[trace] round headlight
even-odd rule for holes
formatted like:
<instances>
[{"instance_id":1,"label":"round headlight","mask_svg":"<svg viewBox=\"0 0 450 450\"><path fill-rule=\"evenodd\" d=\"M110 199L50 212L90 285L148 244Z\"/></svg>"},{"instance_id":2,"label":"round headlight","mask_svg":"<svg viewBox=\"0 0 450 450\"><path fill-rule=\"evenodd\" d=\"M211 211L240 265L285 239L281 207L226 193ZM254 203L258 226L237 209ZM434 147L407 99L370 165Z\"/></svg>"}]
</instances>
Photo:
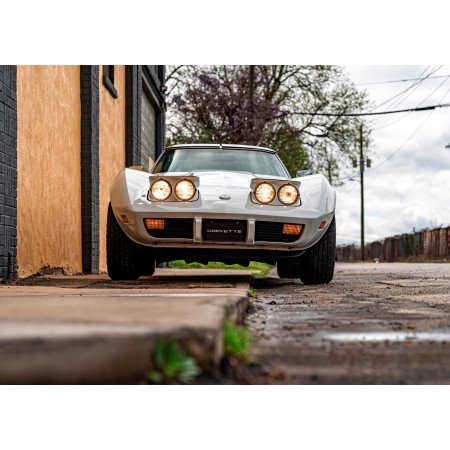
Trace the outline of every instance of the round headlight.
<instances>
[{"instance_id":1,"label":"round headlight","mask_svg":"<svg viewBox=\"0 0 450 450\"><path fill-rule=\"evenodd\" d=\"M178 199L180 200L187 201L191 200L194 196L196 192L196 188L193 182L185 179L186 180L182 180L178 181L175 187L175 193Z\"/></svg>"},{"instance_id":2,"label":"round headlight","mask_svg":"<svg viewBox=\"0 0 450 450\"><path fill-rule=\"evenodd\" d=\"M172 192L172 188L170 184L166 180L160 179L153 183L151 190L152 194L155 199L159 201L163 201L170 197L170 196Z\"/></svg>"},{"instance_id":3,"label":"round headlight","mask_svg":"<svg viewBox=\"0 0 450 450\"><path fill-rule=\"evenodd\" d=\"M299 195L299 193L296 187L290 184L286 184L281 187L278 192L278 197L281 202L286 205L291 205L295 203L298 199Z\"/></svg>"},{"instance_id":4,"label":"round headlight","mask_svg":"<svg viewBox=\"0 0 450 450\"><path fill-rule=\"evenodd\" d=\"M267 204L273 201L275 197L276 193L276 191L273 185L269 183L265 182L261 182L256 188L254 192L254 194L256 198L259 202L263 204Z\"/></svg>"}]
</instances>

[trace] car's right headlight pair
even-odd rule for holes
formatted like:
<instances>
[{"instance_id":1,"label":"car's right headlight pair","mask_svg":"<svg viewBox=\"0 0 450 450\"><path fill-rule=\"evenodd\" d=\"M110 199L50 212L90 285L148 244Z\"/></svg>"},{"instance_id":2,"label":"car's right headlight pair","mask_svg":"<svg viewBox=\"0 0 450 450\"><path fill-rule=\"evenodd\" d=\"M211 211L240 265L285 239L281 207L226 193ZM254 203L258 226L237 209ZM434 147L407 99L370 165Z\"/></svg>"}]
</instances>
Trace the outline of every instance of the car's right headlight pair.
<instances>
[{"instance_id":1,"label":"car's right headlight pair","mask_svg":"<svg viewBox=\"0 0 450 450\"><path fill-rule=\"evenodd\" d=\"M265 204L270 204L276 198L277 192L274 186L270 183L266 182L262 182L255 187L254 193L255 197L260 203ZM281 186L278 190L278 198L282 204L289 206L295 204L299 197L299 192L297 188L293 185L288 183Z\"/></svg>"}]
</instances>

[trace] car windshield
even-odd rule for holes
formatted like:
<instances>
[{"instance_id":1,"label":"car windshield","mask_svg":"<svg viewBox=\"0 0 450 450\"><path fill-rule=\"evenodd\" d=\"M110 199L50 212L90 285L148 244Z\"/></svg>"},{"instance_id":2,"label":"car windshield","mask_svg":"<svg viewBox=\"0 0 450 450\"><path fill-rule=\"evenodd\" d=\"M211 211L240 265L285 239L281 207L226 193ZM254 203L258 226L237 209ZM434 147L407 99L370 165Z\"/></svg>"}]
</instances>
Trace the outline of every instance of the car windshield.
<instances>
[{"instance_id":1,"label":"car windshield","mask_svg":"<svg viewBox=\"0 0 450 450\"><path fill-rule=\"evenodd\" d=\"M187 150L166 150L156 164L152 173L177 172L212 171L217 170L247 172L289 178L289 174L279 158L275 153L247 150L227 150L223 149L219 150L209 149L191 149Z\"/></svg>"}]
</instances>

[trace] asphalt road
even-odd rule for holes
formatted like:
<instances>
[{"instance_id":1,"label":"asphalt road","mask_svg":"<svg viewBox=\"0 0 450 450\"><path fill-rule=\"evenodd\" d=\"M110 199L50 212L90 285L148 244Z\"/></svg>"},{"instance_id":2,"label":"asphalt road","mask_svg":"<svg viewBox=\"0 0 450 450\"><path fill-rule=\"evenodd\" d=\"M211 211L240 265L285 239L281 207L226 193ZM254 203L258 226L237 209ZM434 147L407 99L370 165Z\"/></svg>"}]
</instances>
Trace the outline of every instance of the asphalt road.
<instances>
[{"instance_id":1,"label":"asphalt road","mask_svg":"<svg viewBox=\"0 0 450 450\"><path fill-rule=\"evenodd\" d=\"M450 384L450 264L390 264L386 263L346 264L337 264L333 283L321 286L306 286L296 280L279 279L274 271L265 279L255 281L257 295L252 313L247 317L247 323L258 338L252 357L267 366L276 375L271 382L293 384Z\"/></svg>"}]
</instances>

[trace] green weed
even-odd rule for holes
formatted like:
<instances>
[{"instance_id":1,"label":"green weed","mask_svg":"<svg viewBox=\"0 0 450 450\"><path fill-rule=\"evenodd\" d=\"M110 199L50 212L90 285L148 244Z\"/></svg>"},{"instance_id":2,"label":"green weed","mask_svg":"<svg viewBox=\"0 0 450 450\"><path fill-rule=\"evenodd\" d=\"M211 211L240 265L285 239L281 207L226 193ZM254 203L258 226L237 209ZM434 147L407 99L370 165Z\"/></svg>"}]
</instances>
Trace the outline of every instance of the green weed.
<instances>
[{"instance_id":1,"label":"green weed","mask_svg":"<svg viewBox=\"0 0 450 450\"><path fill-rule=\"evenodd\" d=\"M225 356L232 356L244 361L248 360L253 342L254 342L254 338L247 327L237 326L228 321L224 325L224 346Z\"/></svg>"},{"instance_id":2,"label":"green weed","mask_svg":"<svg viewBox=\"0 0 450 450\"><path fill-rule=\"evenodd\" d=\"M200 374L200 369L194 359L186 356L182 350L181 351L173 338L164 344L159 338L156 342L152 357L153 361L153 369L147 375L147 380L153 384L186 384Z\"/></svg>"}]
</instances>

